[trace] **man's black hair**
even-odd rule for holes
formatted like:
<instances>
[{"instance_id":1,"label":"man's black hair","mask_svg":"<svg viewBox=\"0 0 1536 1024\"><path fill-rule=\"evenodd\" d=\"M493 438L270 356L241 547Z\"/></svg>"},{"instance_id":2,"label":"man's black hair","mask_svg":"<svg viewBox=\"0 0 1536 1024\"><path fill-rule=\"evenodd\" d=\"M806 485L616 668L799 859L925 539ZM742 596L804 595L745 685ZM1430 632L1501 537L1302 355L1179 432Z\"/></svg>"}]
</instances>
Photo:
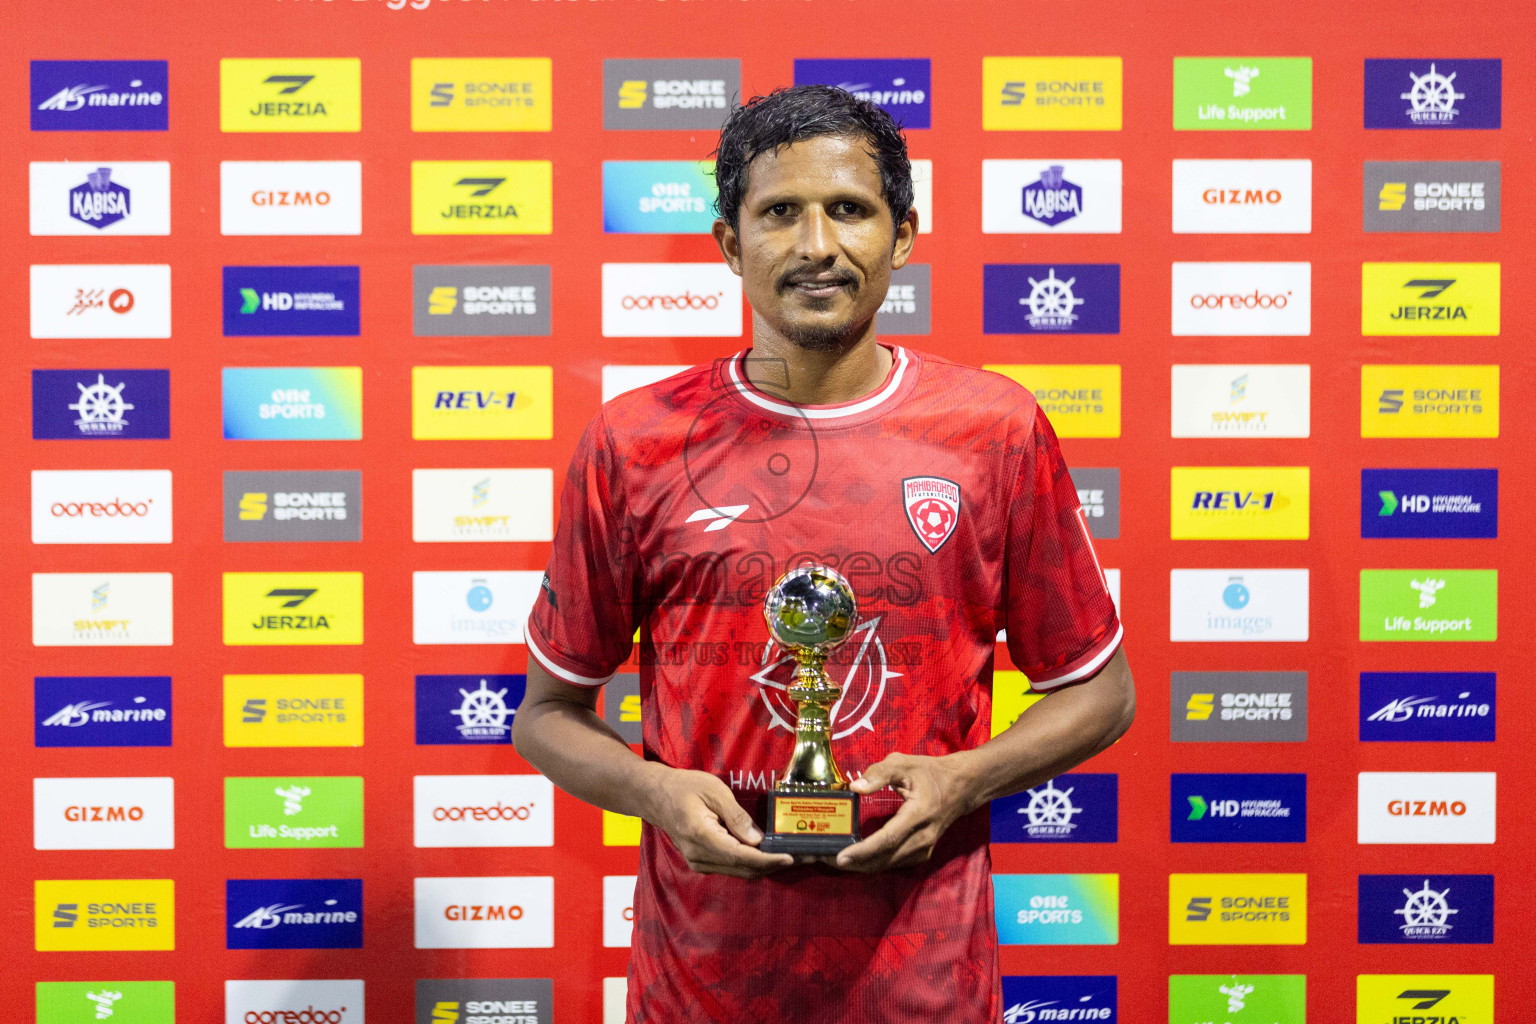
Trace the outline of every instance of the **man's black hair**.
<instances>
[{"instance_id":1,"label":"man's black hair","mask_svg":"<svg viewBox=\"0 0 1536 1024\"><path fill-rule=\"evenodd\" d=\"M863 139L881 174L882 194L898 229L913 204L913 192L910 163L900 126L885 110L846 91L829 86L808 84L778 89L766 96L754 97L732 111L723 126L715 156L715 175L718 191L716 210L734 231L739 229L739 211L748 187L748 167L757 156L806 139L823 136L841 136Z\"/></svg>"}]
</instances>

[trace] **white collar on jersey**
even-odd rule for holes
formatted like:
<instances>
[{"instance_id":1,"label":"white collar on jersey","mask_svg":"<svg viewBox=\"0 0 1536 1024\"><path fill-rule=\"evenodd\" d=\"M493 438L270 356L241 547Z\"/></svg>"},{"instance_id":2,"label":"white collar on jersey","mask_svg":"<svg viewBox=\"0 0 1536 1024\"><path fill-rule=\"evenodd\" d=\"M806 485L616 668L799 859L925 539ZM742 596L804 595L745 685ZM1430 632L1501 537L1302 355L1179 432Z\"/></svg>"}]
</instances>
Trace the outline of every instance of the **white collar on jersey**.
<instances>
[{"instance_id":1,"label":"white collar on jersey","mask_svg":"<svg viewBox=\"0 0 1536 1024\"><path fill-rule=\"evenodd\" d=\"M731 381L739 394L757 406L784 415L799 416L815 420L833 419L860 414L876 407L894 395L900 387L910 363L909 357L902 346L892 346L894 360L893 369L886 383L875 392L856 402L832 406L818 406L802 405L774 400L751 385L742 369L746 356L746 349L728 363L728 369Z\"/></svg>"}]
</instances>

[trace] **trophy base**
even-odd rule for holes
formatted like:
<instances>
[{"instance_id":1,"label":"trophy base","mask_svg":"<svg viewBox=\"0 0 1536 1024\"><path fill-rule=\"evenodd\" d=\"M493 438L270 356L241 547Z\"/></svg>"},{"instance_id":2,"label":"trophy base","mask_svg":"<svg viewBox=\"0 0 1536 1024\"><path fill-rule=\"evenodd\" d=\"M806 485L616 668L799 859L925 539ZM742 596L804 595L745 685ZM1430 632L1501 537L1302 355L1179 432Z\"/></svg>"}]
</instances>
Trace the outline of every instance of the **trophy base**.
<instances>
[{"instance_id":1,"label":"trophy base","mask_svg":"<svg viewBox=\"0 0 1536 1024\"><path fill-rule=\"evenodd\" d=\"M766 833L758 848L765 852L801 855L828 855L834 853L860 840L858 795L848 791L801 791L775 790L768 795Z\"/></svg>"}]
</instances>

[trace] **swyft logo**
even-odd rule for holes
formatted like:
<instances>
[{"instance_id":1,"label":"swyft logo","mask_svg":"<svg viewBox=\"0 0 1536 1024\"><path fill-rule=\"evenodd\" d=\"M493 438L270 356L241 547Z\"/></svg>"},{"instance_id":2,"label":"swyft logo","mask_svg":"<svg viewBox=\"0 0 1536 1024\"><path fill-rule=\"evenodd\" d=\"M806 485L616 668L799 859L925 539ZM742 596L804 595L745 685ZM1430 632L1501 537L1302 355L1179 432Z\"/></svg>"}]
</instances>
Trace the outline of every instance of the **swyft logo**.
<instances>
[{"instance_id":1,"label":"swyft logo","mask_svg":"<svg viewBox=\"0 0 1536 1024\"><path fill-rule=\"evenodd\" d=\"M1200 364L1174 364L1171 370L1172 396L1172 437L1228 437L1232 438L1303 437L1310 436L1310 365Z\"/></svg>"},{"instance_id":2,"label":"swyft logo","mask_svg":"<svg viewBox=\"0 0 1536 1024\"><path fill-rule=\"evenodd\" d=\"M364 982L360 980L227 980L225 984L225 1024L364 1024Z\"/></svg>"},{"instance_id":3,"label":"swyft logo","mask_svg":"<svg viewBox=\"0 0 1536 1024\"><path fill-rule=\"evenodd\" d=\"M415 948L422 949L447 948L552 948L554 926L553 877L547 876L520 876L512 877L421 877L414 879Z\"/></svg>"},{"instance_id":4,"label":"swyft logo","mask_svg":"<svg viewBox=\"0 0 1536 1024\"><path fill-rule=\"evenodd\" d=\"M172 575L167 573L38 573L32 575L33 617L33 642L35 646L170 646L173 641L172 616Z\"/></svg>"},{"instance_id":5,"label":"swyft logo","mask_svg":"<svg viewBox=\"0 0 1536 1024\"><path fill-rule=\"evenodd\" d=\"M1117 1014L1117 978L1113 976L1006 976L1002 978L1004 1024L1043 1024L1056 1021L1116 1022L1122 1019Z\"/></svg>"},{"instance_id":6,"label":"swyft logo","mask_svg":"<svg viewBox=\"0 0 1536 1024\"><path fill-rule=\"evenodd\" d=\"M1118 776L1114 774L1077 773L1059 776L1020 794L993 801L991 807L991 842L1081 842L1112 843L1118 840Z\"/></svg>"},{"instance_id":7,"label":"swyft logo","mask_svg":"<svg viewBox=\"0 0 1536 1024\"><path fill-rule=\"evenodd\" d=\"M542 775L456 775L414 776L414 846L419 847L532 847L553 845L553 785Z\"/></svg>"},{"instance_id":8,"label":"swyft logo","mask_svg":"<svg viewBox=\"0 0 1536 1024\"><path fill-rule=\"evenodd\" d=\"M226 880L226 946L230 949L291 949L362 948L363 935L362 879L332 879Z\"/></svg>"},{"instance_id":9,"label":"swyft logo","mask_svg":"<svg viewBox=\"0 0 1536 1024\"><path fill-rule=\"evenodd\" d=\"M412 471L413 541L429 542L547 541L553 538L553 471L547 468L417 469Z\"/></svg>"},{"instance_id":10,"label":"swyft logo","mask_svg":"<svg viewBox=\"0 0 1536 1024\"><path fill-rule=\"evenodd\" d=\"M164 131L168 129L169 101L168 60L34 60L30 62L30 126L32 131Z\"/></svg>"}]
</instances>

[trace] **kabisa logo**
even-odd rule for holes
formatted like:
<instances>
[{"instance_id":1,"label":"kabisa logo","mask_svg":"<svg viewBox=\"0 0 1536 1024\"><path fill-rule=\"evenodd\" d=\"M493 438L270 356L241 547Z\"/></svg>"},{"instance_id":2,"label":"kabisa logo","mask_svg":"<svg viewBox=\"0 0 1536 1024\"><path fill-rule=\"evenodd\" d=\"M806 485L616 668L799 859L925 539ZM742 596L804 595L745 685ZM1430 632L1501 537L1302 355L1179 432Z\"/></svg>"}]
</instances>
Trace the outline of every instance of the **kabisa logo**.
<instances>
[{"instance_id":1,"label":"kabisa logo","mask_svg":"<svg viewBox=\"0 0 1536 1024\"><path fill-rule=\"evenodd\" d=\"M170 981L107 981L103 982L40 982L36 983L37 1019L52 1024L88 1024L109 1020L116 1024L174 1024L175 984Z\"/></svg>"},{"instance_id":2,"label":"kabisa logo","mask_svg":"<svg viewBox=\"0 0 1536 1024\"><path fill-rule=\"evenodd\" d=\"M170 746L172 742L171 677L81 677L37 677L34 681L34 720L35 745L39 747L89 747Z\"/></svg>"},{"instance_id":3,"label":"kabisa logo","mask_svg":"<svg viewBox=\"0 0 1536 1024\"><path fill-rule=\"evenodd\" d=\"M55 370L37 369L32 371L32 437L38 439L164 439L169 437L169 371L161 369L111 370Z\"/></svg>"},{"instance_id":4,"label":"kabisa logo","mask_svg":"<svg viewBox=\"0 0 1536 1024\"><path fill-rule=\"evenodd\" d=\"M1496 772L1360 772L1358 779L1358 842L1362 844L1393 843L1416 844L1493 844L1496 832Z\"/></svg>"},{"instance_id":5,"label":"kabisa logo","mask_svg":"<svg viewBox=\"0 0 1536 1024\"><path fill-rule=\"evenodd\" d=\"M982 227L984 233L1120 233L1122 218L1122 162L1117 160L1036 159L1024 160L985 159L982 164Z\"/></svg>"},{"instance_id":6,"label":"kabisa logo","mask_svg":"<svg viewBox=\"0 0 1536 1024\"><path fill-rule=\"evenodd\" d=\"M1498 534L1498 469L1361 469L1361 536L1365 538L1496 538Z\"/></svg>"},{"instance_id":7,"label":"kabisa logo","mask_svg":"<svg viewBox=\"0 0 1536 1024\"><path fill-rule=\"evenodd\" d=\"M419 337L459 337L548 336L551 332L549 265L417 265L413 267L413 333Z\"/></svg>"},{"instance_id":8,"label":"kabisa logo","mask_svg":"<svg viewBox=\"0 0 1536 1024\"><path fill-rule=\"evenodd\" d=\"M224 540L230 542L356 541L361 540L361 472L353 470L321 471L248 471L226 470L223 475Z\"/></svg>"},{"instance_id":9,"label":"kabisa logo","mask_svg":"<svg viewBox=\"0 0 1536 1024\"><path fill-rule=\"evenodd\" d=\"M551 83L552 61L548 58L412 58L411 63L411 131L420 132L550 131L552 124Z\"/></svg>"},{"instance_id":10,"label":"kabisa logo","mask_svg":"<svg viewBox=\"0 0 1536 1024\"><path fill-rule=\"evenodd\" d=\"M1172 304L1171 333L1176 336L1308 336L1311 332L1311 263L1299 262L1273 262L1255 263L1233 262L1192 263L1174 262L1172 276Z\"/></svg>"},{"instance_id":11,"label":"kabisa logo","mask_svg":"<svg viewBox=\"0 0 1536 1024\"><path fill-rule=\"evenodd\" d=\"M604 231L609 233L672 234L708 234L714 221L717 189L713 178L713 163L708 161L604 161L602 166Z\"/></svg>"},{"instance_id":12,"label":"kabisa logo","mask_svg":"<svg viewBox=\"0 0 1536 1024\"><path fill-rule=\"evenodd\" d=\"M331 776L323 777L225 777L225 848L260 848L361 847L363 843L363 778Z\"/></svg>"},{"instance_id":13,"label":"kabisa logo","mask_svg":"<svg viewBox=\"0 0 1536 1024\"><path fill-rule=\"evenodd\" d=\"M361 644L363 640L363 574L352 572L287 573L228 573L223 574L223 638L226 645L304 645Z\"/></svg>"},{"instance_id":14,"label":"kabisa logo","mask_svg":"<svg viewBox=\"0 0 1536 1024\"><path fill-rule=\"evenodd\" d=\"M983 57L983 130L1121 130L1123 102L1122 61L1120 57Z\"/></svg>"},{"instance_id":15,"label":"kabisa logo","mask_svg":"<svg viewBox=\"0 0 1536 1024\"><path fill-rule=\"evenodd\" d=\"M1085 773L1059 776L1022 793L992 801L991 809L991 835L993 843L1034 842L1116 842L1118 838L1118 775Z\"/></svg>"},{"instance_id":16,"label":"kabisa logo","mask_svg":"<svg viewBox=\"0 0 1536 1024\"><path fill-rule=\"evenodd\" d=\"M1218 640L1245 641L1306 641L1309 631L1309 570L1284 569L1234 570L1174 570L1170 572L1171 613L1169 638L1175 642Z\"/></svg>"},{"instance_id":17,"label":"kabisa logo","mask_svg":"<svg viewBox=\"0 0 1536 1024\"><path fill-rule=\"evenodd\" d=\"M465 745L510 744L513 717L525 691L526 678L523 674L510 675L418 675L415 679L415 732L417 745Z\"/></svg>"},{"instance_id":18,"label":"kabisa logo","mask_svg":"<svg viewBox=\"0 0 1536 1024\"><path fill-rule=\"evenodd\" d=\"M1499 366L1431 365L1365 365L1361 368L1361 437L1498 437L1499 426Z\"/></svg>"},{"instance_id":19,"label":"kabisa logo","mask_svg":"<svg viewBox=\"0 0 1536 1024\"><path fill-rule=\"evenodd\" d=\"M291 949L362 948L363 932L362 879L333 878L323 879L226 880L226 945L228 949Z\"/></svg>"},{"instance_id":20,"label":"kabisa logo","mask_svg":"<svg viewBox=\"0 0 1536 1024\"><path fill-rule=\"evenodd\" d=\"M34 60L30 62L31 131L164 131L168 129L168 62L163 60Z\"/></svg>"},{"instance_id":21,"label":"kabisa logo","mask_svg":"<svg viewBox=\"0 0 1536 1024\"><path fill-rule=\"evenodd\" d=\"M295 675L225 675L223 679L223 709L224 741L225 747L355 747L363 744L363 676L339 674Z\"/></svg>"},{"instance_id":22,"label":"kabisa logo","mask_svg":"<svg viewBox=\"0 0 1536 1024\"><path fill-rule=\"evenodd\" d=\"M1362 268L1362 333L1366 335L1496 335L1500 332L1501 266L1497 263L1363 263Z\"/></svg>"},{"instance_id":23,"label":"kabisa logo","mask_svg":"<svg viewBox=\"0 0 1536 1024\"><path fill-rule=\"evenodd\" d=\"M1171 674L1171 737L1174 742L1304 742L1307 737L1307 672L1177 672Z\"/></svg>"},{"instance_id":24,"label":"kabisa logo","mask_svg":"<svg viewBox=\"0 0 1536 1024\"><path fill-rule=\"evenodd\" d=\"M1114 1022L1120 1019L1117 1015L1117 978L1113 976L1014 976L1004 975L1002 981L1004 1024L1047 1024L1059 1021Z\"/></svg>"},{"instance_id":25,"label":"kabisa logo","mask_svg":"<svg viewBox=\"0 0 1536 1024\"><path fill-rule=\"evenodd\" d=\"M1112 945L1118 942L1119 876L1114 874L994 874L992 878L997 929L1000 943L1007 945Z\"/></svg>"},{"instance_id":26,"label":"kabisa logo","mask_svg":"<svg viewBox=\"0 0 1536 1024\"><path fill-rule=\"evenodd\" d=\"M86 174L86 182L71 189L69 193L69 217L98 230L119 222L131 214L132 209L130 189L112 181L112 168L104 166Z\"/></svg>"},{"instance_id":27,"label":"kabisa logo","mask_svg":"<svg viewBox=\"0 0 1536 1024\"><path fill-rule=\"evenodd\" d=\"M445 980L425 979L416 981L416 1009L412 1024L552 1024L552 979L463 979Z\"/></svg>"},{"instance_id":28,"label":"kabisa logo","mask_svg":"<svg viewBox=\"0 0 1536 1024\"><path fill-rule=\"evenodd\" d=\"M360 980L226 980L225 985L225 1024L360 1024L364 1019L364 982Z\"/></svg>"},{"instance_id":29,"label":"kabisa logo","mask_svg":"<svg viewBox=\"0 0 1536 1024\"><path fill-rule=\"evenodd\" d=\"M928 129L931 125L931 61L924 59L795 59L794 64L794 85L821 84L839 88L886 111L905 129Z\"/></svg>"},{"instance_id":30,"label":"kabisa logo","mask_svg":"<svg viewBox=\"0 0 1536 1024\"><path fill-rule=\"evenodd\" d=\"M1041 172L1039 181L1026 185L1022 191L1022 207L1025 215L1039 222L1053 227L1057 224L1075 217L1082 213L1082 188L1065 179L1063 165L1051 165Z\"/></svg>"},{"instance_id":31,"label":"kabisa logo","mask_svg":"<svg viewBox=\"0 0 1536 1024\"><path fill-rule=\"evenodd\" d=\"M228 336L357 336L360 332L360 269L356 266L227 266L223 268L223 335Z\"/></svg>"},{"instance_id":32,"label":"kabisa logo","mask_svg":"<svg viewBox=\"0 0 1536 1024\"><path fill-rule=\"evenodd\" d=\"M1309 536L1310 508L1310 467L1176 467L1171 468L1171 539L1305 539Z\"/></svg>"},{"instance_id":33,"label":"kabisa logo","mask_svg":"<svg viewBox=\"0 0 1536 1024\"><path fill-rule=\"evenodd\" d=\"M412 438L417 439L547 439L553 435L553 372L550 366L416 366L412 368Z\"/></svg>"},{"instance_id":34,"label":"kabisa logo","mask_svg":"<svg viewBox=\"0 0 1536 1024\"><path fill-rule=\"evenodd\" d=\"M1171 842L1306 842L1306 776L1302 774L1172 774L1170 778Z\"/></svg>"},{"instance_id":35,"label":"kabisa logo","mask_svg":"<svg viewBox=\"0 0 1536 1024\"><path fill-rule=\"evenodd\" d=\"M1383 975L1359 974L1356 980L1356 1021L1360 1024L1494 1024L1494 975Z\"/></svg>"},{"instance_id":36,"label":"kabisa logo","mask_svg":"<svg viewBox=\"0 0 1536 1024\"><path fill-rule=\"evenodd\" d=\"M679 130L718 131L732 107L738 103L741 87L741 65L738 59L704 60L658 60L604 59L603 64L603 125L604 129Z\"/></svg>"},{"instance_id":37,"label":"kabisa logo","mask_svg":"<svg viewBox=\"0 0 1536 1024\"><path fill-rule=\"evenodd\" d=\"M1497 639L1498 601L1498 570L1360 570L1360 640L1383 640L1492 641Z\"/></svg>"},{"instance_id":38,"label":"kabisa logo","mask_svg":"<svg viewBox=\"0 0 1536 1024\"><path fill-rule=\"evenodd\" d=\"M1174 129L1180 130L1309 130L1312 125L1312 62L1310 58L1252 57L1174 57Z\"/></svg>"},{"instance_id":39,"label":"kabisa logo","mask_svg":"<svg viewBox=\"0 0 1536 1024\"><path fill-rule=\"evenodd\" d=\"M277 59L224 58L220 60L220 126L222 132L358 132L361 126L361 61L357 58L299 58Z\"/></svg>"},{"instance_id":40,"label":"kabisa logo","mask_svg":"<svg viewBox=\"0 0 1536 1024\"><path fill-rule=\"evenodd\" d=\"M1173 1024L1303 1024L1306 1018L1306 977L1301 975L1174 975L1169 978L1169 1021Z\"/></svg>"},{"instance_id":41,"label":"kabisa logo","mask_svg":"<svg viewBox=\"0 0 1536 1024\"><path fill-rule=\"evenodd\" d=\"M1360 741L1365 742L1397 741L1416 742L1493 742L1496 737L1496 673L1487 672L1361 672L1360 677Z\"/></svg>"},{"instance_id":42,"label":"kabisa logo","mask_svg":"<svg viewBox=\"0 0 1536 1024\"><path fill-rule=\"evenodd\" d=\"M1487 944L1493 942L1494 875L1360 875L1358 881L1358 941L1362 943L1430 945L1455 944Z\"/></svg>"},{"instance_id":43,"label":"kabisa logo","mask_svg":"<svg viewBox=\"0 0 1536 1024\"><path fill-rule=\"evenodd\" d=\"M1364 71L1364 126L1369 129L1499 129L1502 123L1501 96L1502 62L1498 59L1453 59L1437 58L1424 60L1366 59Z\"/></svg>"},{"instance_id":44,"label":"kabisa logo","mask_svg":"<svg viewBox=\"0 0 1536 1024\"><path fill-rule=\"evenodd\" d=\"M1307 876L1303 874L1176 874L1169 875L1169 942L1173 945L1300 945L1306 943L1307 919Z\"/></svg>"},{"instance_id":45,"label":"kabisa logo","mask_svg":"<svg viewBox=\"0 0 1536 1024\"><path fill-rule=\"evenodd\" d=\"M38 880L34 882L34 942L36 951L167 951L175 949L175 908L174 881L158 879L97 879L89 880Z\"/></svg>"},{"instance_id":46,"label":"kabisa logo","mask_svg":"<svg viewBox=\"0 0 1536 1024\"><path fill-rule=\"evenodd\" d=\"M414 845L418 848L447 847L469 848L553 846L554 790L549 780L539 774L502 774L498 775L419 775L414 777Z\"/></svg>"},{"instance_id":47,"label":"kabisa logo","mask_svg":"<svg viewBox=\"0 0 1536 1024\"><path fill-rule=\"evenodd\" d=\"M1467 162L1431 161L1366 162L1363 171L1363 205L1364 229L1368 232L1497 232L1500 227L1501 165L1498 161Z\"/></svg>"},{"instance_id":48,"label":"kabisa logo","mask_svg":"<svg viewBox=\"0 0 1536 1024\"><path fill-rule=\"evenodd\" d=\"M414 883L415 949L512 948L551 948L553 944L553 878L549 876L526 876L478 877L416 877Z\"/></svg>"},{"instance_id":49,"label":"kabisa logo","mask_svg":"<svg viewBox=\"0 0 1536 1024\"><path fill-rule=\"evenodd\" d=\"M1094 334L1119 334L1120 325L1120 264L988 264L984 266L984 332L990 334L1075 333Z\"/></svg>"},{"instance_id":50,"label":"kabisa logo","mask_svg":"<svg viewBox=\"0 0 1536 1024\"><path fill-rule=\"evenodd\" d=\"M413 161L411 165L412 193L412 233L419 235L460 234L549 234L552 230L552 165L548 160L505 161Z\"/></svg>"}]
</instances>

